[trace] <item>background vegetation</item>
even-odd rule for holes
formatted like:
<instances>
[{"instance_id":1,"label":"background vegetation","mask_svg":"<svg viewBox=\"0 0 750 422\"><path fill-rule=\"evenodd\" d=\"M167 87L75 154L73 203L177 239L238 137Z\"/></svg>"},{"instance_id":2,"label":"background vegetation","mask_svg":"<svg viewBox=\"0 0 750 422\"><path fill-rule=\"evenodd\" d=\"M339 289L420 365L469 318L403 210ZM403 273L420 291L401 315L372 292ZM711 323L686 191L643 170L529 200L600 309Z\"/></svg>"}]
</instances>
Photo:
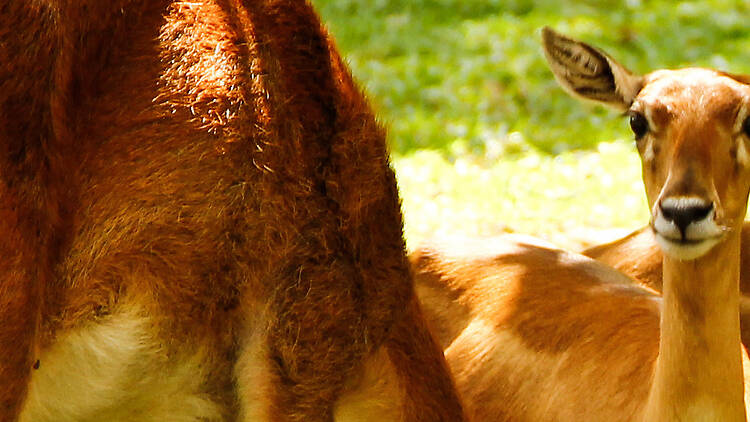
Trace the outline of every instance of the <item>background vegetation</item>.
<instances>
[{"instance_id":1,"label":"background vegetation","mask_svg":"<svg viewBox=\"0 0 750 422\"><path fill-rule=\"evenodd\" d=\"M490 236L506 230L534 234L570 248L607 240L647 223L647 211L641 185L639 164L625 120L612 111L573 100L558 88L544 61L539 43L541 26L547 25L601 47L637 73L661 67L708 66L745 74L750 70L750 26L746 22L749 6L743 2L720 0L690 2L626 0L313 0L381 117L390 129L390 140L404 205L407 239L411 247L428 236L456 233Z\"/></svg>"}]
</instances>

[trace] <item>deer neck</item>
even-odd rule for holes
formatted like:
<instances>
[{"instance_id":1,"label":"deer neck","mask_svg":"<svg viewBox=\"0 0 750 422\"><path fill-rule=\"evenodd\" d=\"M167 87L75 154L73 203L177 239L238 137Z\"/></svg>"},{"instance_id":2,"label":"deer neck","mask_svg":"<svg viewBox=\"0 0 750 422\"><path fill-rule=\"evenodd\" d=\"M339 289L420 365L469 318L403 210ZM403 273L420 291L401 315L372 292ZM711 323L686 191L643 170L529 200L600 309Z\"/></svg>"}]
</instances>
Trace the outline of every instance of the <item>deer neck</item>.
<instances>
[{"instance_id":1,"label":"deer neck","mask_svg":"<svg viewBox=\"0 0 750 422\"><path fill-rule=\"evenodd\" d=\"M739 319L739 285L740 239L738 230L728 235L727 239L698 260L682 261L665 257L663 268L663 300L661 316L659 353L653 381L646 408L644 421L700 420L746 421L745 414Z\"/></svg>"}]
</instances>

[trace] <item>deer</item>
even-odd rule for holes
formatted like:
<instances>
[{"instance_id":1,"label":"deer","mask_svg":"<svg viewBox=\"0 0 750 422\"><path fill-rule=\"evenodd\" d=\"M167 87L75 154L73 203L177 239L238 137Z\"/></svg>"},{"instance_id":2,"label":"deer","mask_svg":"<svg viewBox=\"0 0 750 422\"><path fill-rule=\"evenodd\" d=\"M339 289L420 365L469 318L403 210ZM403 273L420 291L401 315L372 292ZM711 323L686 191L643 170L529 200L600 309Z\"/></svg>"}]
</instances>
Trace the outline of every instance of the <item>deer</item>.
<instances>
[{"instance_id":1,"label":"deer","mask_svg":"<svg viewBox=\"0 0 750 422\"><path fill-rule=\"evenodd\" d=\"M705 68L658 70L642 75L632 72L602 50L545 28L541 31L544 54L558 83L573 96L617 109L628 116L642 164L644 186L651 212L650 227L661 254L661 294L640 284L614 268L580 254L563 251L542 242L513 236L490 239L454 239L422 246L410 256L416 273L417 291L428 319L444 351L469 418L475 421L700 421L746 421L748 356L741 343L740 318L740 241L750 186L750 93L749 78Z\"/></svg>"},{"instance_id":2,"label":"deer","mask_svg":"<svg viewBox=\"0 0 750 422\"><path fill-rule=\"evenodd\" d=\"M646 227L637 230L620 239L585 249L580 253L608 265L632 278L637 283L661 295L662 289L662 254L654 238L650 227ZM750 345L750 248L741 247L740 280L740 312L741 334L742 341L745 346ZM745 222L741 231L741 245L750 245L750 223Z\"/></svg>"},{"instance_id":3,"label":"deer","mask_svg":"<svg viewBox=\"0 0 750 422\"><path fill-rule=\"evenodd\" d=\"M5 0L0 7L0 378L0 420L5 422L84 421L464 421L463 410L442 353L429 330L416 297L402 233L402 218L394 173L390 167L385 132L312 6L306 0L110 0Z\"/></svg>"}]
</instances>

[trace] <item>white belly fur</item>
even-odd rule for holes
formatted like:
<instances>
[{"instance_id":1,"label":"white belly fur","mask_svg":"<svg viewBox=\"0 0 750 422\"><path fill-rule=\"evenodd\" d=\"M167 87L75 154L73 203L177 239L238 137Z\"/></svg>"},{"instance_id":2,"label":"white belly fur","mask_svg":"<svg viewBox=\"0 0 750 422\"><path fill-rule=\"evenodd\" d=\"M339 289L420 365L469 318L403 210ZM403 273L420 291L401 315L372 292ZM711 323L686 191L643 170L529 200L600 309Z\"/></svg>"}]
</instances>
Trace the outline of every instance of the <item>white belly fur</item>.
<instances>
[{"instance_id":1,"label":"white belly fur","mask_svg":"<svg viewBox=\"0 0 750 422\"><path fill-rule=\"evenodd\" d=\"M201 357L199 352L187 357L168 357L155 337L148 318L133 311L125 312L121 311L102 320L67 333L41 355L40 368L33 373L28 397L20 418L20 422L85 421L162 421L166 422L197 421L222 421L221 409L201 392L201 385L205 379L205 374L201 372Z\"/></svg>"},{"instance_id":2,"label":"white belly fur","mask_svg":"<svg viewBox=\"0 0 750 422\"><path fill-rule=\"evenodd\" d=\"M33 372L29 392L19 422L152 422L223 421L222 410L200 389L207 375L202 369L200 353L169 357L156 337L149 318L134 310L118 312L106 318L66 333L41 355L39 369ZM402 390L386 351L381 349L366 359L362 368L348 384L334 407L334 419L339 422L399 420ZM235 377L240 407L239 421L263 422L271 418L268 405L269 393L276 381L269 365L263 330L257 330L258 316L248 326L248 334L241 342L239 359L235 367Z\"/></svg>"}]
</instances>

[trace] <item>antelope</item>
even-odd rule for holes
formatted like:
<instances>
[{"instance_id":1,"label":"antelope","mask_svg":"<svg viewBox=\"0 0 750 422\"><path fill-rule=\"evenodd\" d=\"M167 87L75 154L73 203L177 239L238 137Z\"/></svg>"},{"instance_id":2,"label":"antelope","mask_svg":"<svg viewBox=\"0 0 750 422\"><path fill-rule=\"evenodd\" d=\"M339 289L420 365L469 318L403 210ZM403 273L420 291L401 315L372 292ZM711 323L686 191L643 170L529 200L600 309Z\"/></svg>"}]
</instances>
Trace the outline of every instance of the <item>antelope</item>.
<instances>
[{"instance_id":1,"label":"antelope","mask_svg":"<svg viewBox=\"0 0 750 422\"><path fill-rule=\"evenodd\" d=\"M205 0L196 2L161 0L6 0L0 7L0 339L0 421L461 421L463 412L440 349L430 334L416 299L402 233L402 220L394 175L389 166L385 134L310 4L303 0Z\"/></svg>"},{"instance_id":2,"label":"antelope","mask_svg":"<svg viewBox=\"0 0 750 422\"><path fill-rule=\"evenodd\" d=\"M547 421L746 421L745 370L749 362L740 340L740 236L750 188L750 118L750 88L746 78L708 69L658 70L643 76L633 73L600 50L545 28L542 32L544 53L558 82L571 94L627 112L642 161L644 185L651 211L651 229L662 253L662 295L643 287L613 268L581 255L566 252L526 239L511 238L459 241L423 247L411 257L417 276L417 292L445 353L470 420Z\"/></svg>"},{"instance_id":3,"label":"antelope","mask_svg":"<svg viewBox=\"0 0 750 422\"><path fill-rule=\"evenodd\" d=\"M654 238L650 226L638 230L620 239L605 244L594 246L583 251L582 254L591 257L612 267L632 278L635 282L660 294L662 290L662 254ZM750 248L741 246L740 279L740 320L742 341L745 346L750 344L750 294ZM750 245L750 223L745 222L741 231L741 245Z\"/></svg>"}]
</instances>

